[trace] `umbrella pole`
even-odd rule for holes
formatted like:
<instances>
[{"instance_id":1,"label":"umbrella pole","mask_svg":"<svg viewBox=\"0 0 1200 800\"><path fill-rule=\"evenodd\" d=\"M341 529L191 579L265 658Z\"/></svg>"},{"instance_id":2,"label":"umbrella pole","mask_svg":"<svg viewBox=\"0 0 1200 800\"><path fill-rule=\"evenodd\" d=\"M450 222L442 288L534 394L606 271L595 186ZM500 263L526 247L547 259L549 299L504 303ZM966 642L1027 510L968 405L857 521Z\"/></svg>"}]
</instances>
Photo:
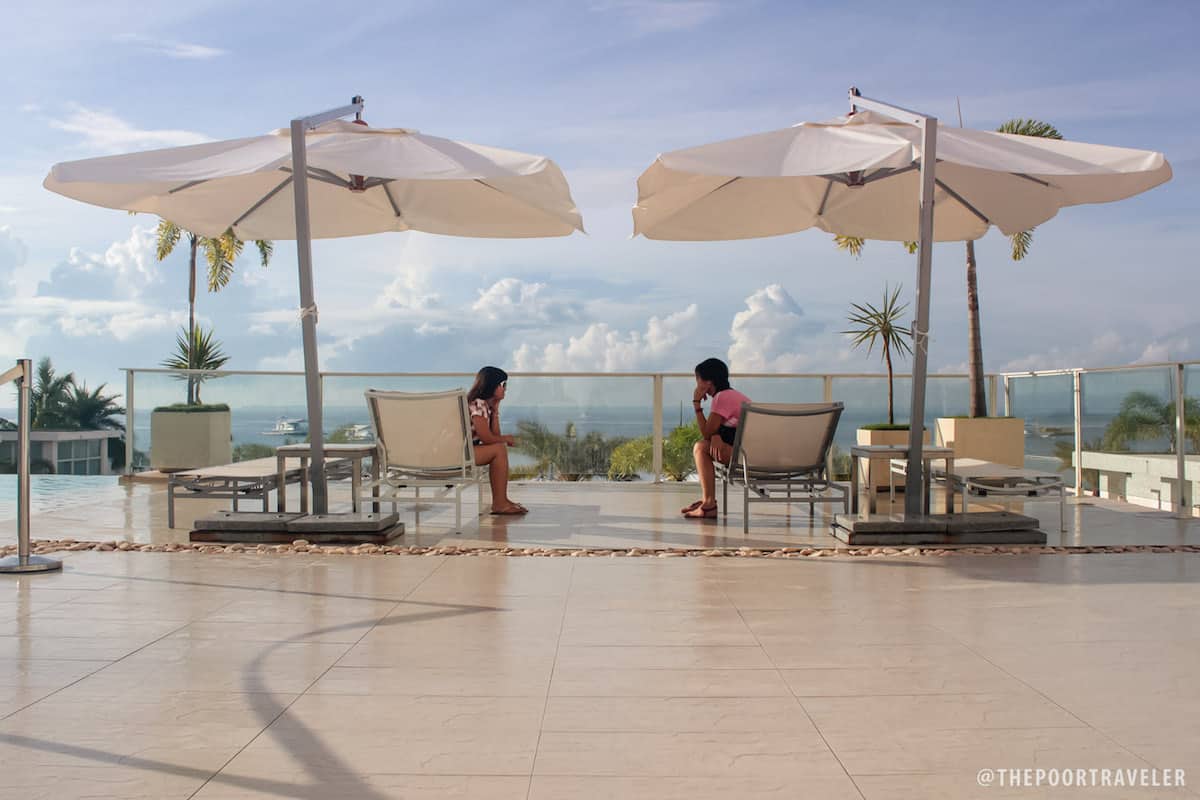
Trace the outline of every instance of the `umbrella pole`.
<instances>
[{"instance_id":1,"label":"umbrella pole","mask_svg":"<svg viewBox=\"0 0 1200 800\"><path fill-rule=\"evenodd\" d=\"M861 96L857 88L851 87L849 94L852 112L860 106L917 126L922 130L923 138L920 177L919 241L916 304L917 319L913 323L912 336L914 344L908 451L909 468L906 472L905 491L905 519L916 519L924 514L925 482L923 448L927 371L929 312L933 235L937 118Z\"/></svg>"},{"instance_id":2,"label":"umbrella pole","mask_svg":"<svg viewBox=\"0 0 1200 800\"><path fill-rule=\"evenodd\" d=\"M327 484L324 464L324 442L321 385L316 334L317 314L313 282L307 167L306 133L323 123L362 111L363 99L356 95L350 105L313 115L291 120L291 136L296 239L306 391L307 416L310 435L309 477L312 488L312 510L314 515L328 514Z\"/></svg>"}]
</instances>

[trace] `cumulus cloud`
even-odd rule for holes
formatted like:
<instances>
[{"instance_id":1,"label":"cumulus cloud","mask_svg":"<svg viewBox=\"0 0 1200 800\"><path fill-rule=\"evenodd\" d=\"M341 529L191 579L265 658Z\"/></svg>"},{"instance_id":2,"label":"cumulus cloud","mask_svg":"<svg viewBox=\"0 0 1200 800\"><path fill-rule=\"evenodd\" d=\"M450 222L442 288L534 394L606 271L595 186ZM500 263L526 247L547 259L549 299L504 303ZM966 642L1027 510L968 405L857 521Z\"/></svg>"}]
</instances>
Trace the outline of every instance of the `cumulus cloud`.
<instances>
[{"instance_id":1,"label":"cumulus cloud","mask_svg":"<svg viewBox=\"0 0 1200 800\"><path fill-rule=\"evenodd\" d=\"M479 317L489 321L515 325L549 322L577 318L579 311L576 305L547 291L547 285L539 282L528 282L512 277L501 279L488 288L479 291L479 296L470 309Z\"/></svg>"},{"instance_id":2,"label":"cumulus cloud","mask_svg":"<svg viewBox=\"0 0 1200 800\"><path fill-rule=\"evenodd\" d=\"M740 372L796 372L843 359L845 352L814 352L811 346L813 335L821 326L806 320L802 309L784 288L776 283L756 291L745 299L746 307L734 316L730 331L731 342L728 352L729 363L732 370Z\"/></svg>"},{"instance_id":3,"label":"cumulus cloud","mask_svg":"<svg viewBox=\"0 0 1200 800\"><path fill-rule=\"evenodd\" d=\"M125 34L115 38L119 42L133 45L143 50L176 59L191 60L206 60L226 55L227 51L221 49L203 45L162 39L157 39L135 34Z\"/></svg>"},{"instance_id":4,"label":"cumulus cloud","mask_svg":"<svg viewBox=\"0 0 1200 800\"><path fill-rule=\"evenodd\" d=\"M88 149L106 153L117 153L126 151L189 145L210 141L209 137L197 132L175 129L149 129L139 128L110 111L89 108L73 103L64 116L49 118L48 123L53 128L82 137L82 144Z\"/></svg>"},{"instance_id":5,"label":"cumulus cloud","mask_svg":"<svg viewBox=\"0 0 1200 800\"><path fill-rule=\"evenodd\" d=\"M651 317L644 331L619 331L604 323L593 323L579 336L573 336L565 343L550 343L539 348L526 343L517 349L512 356L515 369L522 371L621 371L662 368L672 363L672 356L680 344L697 329L699 318L699 308L694 303L683 310L664 317Z\"/></svg>"},{"instance_id":6,"label":"cumulus cloud","mask_svg":"<svg viewBox=\"0 0 1200 800\"><path fill-rule=\"evenodd\" d=\"M103 254L90 253L78 248L72 248L67 258L53 269L48 281L40 282L36 291L39 296L52 296L68 298L91 299L114 297L125 299L140 297L148 287L161 280L155 255L155 234L153 229L134 225L127 239L112 243Z\"/></svg>"},{"instance_id":7,"label":"cumulus cloud","mask_svg":"<svg viewBox=\"0 0 1200 800\"><path fill-rule=\"evenodd\" d=\"M399 275L383 289L376 301L376 306L381 309L396 310L400 309L411 310L423 310L437 305L440 299L438 293L430 289L428 273L422 269L410 267L402 269Z\"/></svg>"},{"instance_id":8,"label":"cumulus cloud","mask_svg":"<svg viewBox=\"0 0 1200 800\"><path fill-rule=\"evenodd\" d=\"M13 295L13 280L17 271L25 265L28 255L28 250L24 242L14 234L8 226L0 226L0 299Z\"/></svg>"}]
</instances>

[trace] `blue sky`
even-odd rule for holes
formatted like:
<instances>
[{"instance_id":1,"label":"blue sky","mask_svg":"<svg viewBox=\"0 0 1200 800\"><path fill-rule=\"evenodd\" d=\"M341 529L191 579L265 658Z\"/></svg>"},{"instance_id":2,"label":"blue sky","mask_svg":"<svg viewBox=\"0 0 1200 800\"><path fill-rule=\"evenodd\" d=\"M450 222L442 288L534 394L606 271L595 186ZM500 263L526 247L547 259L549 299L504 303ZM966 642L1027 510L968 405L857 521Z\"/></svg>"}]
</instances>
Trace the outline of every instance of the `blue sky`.
<instances>
[{"instance_id":1,"label":"blue sky","mask_svg":"<svg viewBox=\"0 0 1200 800\"><path fill-rule=\"evenodd\" d=\"M636 177L661 151L843 114L847 86L954 121L959 97L967 126L989 128L1018 115L1051 121L1070 139L1162 150L1176 169L1172 183L1120 204L1070 209L1038 229L1031 257L1012 264L1003 237L994 232L979 243L985 358L990 371L1200 357L1200 330L1193 308L1199 292L1200 110L1199 3L1128 2L853 4L700 0L579 0L575 2L392 2L379 4L188 2L49 3L25 6L0 53L0 102L6 130L0 154L0 361L46 355L91 383L121 384L120 366L153 366L165 357L186 314L186 264L183 252L157 264L150 235L157 220L86 206L45 192L40 183L52 162L95 155L260 133L362 93L368 122L549 155L563 167L590 234L542 241L477 241L413 234L391 234L315 244L323 368L334 370L472 370L488 362L524 369L685 371L704 356L719 354L744 371L875 371L877 365L839 336L849 302L879 299L886 281L912 287L915 262L896 245L873 243L857 261L833 249L829 236L816 231L757 241L691 244L629 240ZM294 248L282 241L266 271L247 257L225 292L200 295L197 309L240 369L291 369L300 366ZM942 244L935 251L931 367L944 372L966 369L963 246Z\"/></svg>"}]
</instances>

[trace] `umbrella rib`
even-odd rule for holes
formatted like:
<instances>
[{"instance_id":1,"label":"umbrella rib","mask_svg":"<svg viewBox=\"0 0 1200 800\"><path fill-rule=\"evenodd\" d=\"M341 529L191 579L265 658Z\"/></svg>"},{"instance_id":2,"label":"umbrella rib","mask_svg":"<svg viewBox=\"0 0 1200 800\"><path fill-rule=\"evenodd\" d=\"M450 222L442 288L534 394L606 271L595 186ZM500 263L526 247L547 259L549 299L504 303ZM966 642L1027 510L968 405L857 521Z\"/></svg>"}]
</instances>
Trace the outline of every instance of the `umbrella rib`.
<instances>
[{"instance_id":1,"label":"umbrella rib","mask_svg":"<svg viewBox=\"0 0 1200 800\"><path fill-rule=\"evenodd\" d=\"M828 179L827 180L827 184L824 191L821 202L816 215L817 217L821 217L823 214L833 186L833 181Z\"/></svg>"},{"instance_id":2,"label":"umbrella rib","mask_svg":"<svg viewBox=\"0 0 1200 800\"><path fill-rule=\"evenodd\" d=\"M403 219L403 215L401 210L390 190L390 186L391 180L381 182L382 187L387 198L397 218Z\"/></svg>"},{"instance_id":3,"label":"umbrella rib","mask_svg":"<svg viewBox=\"0 0 1200 800\"><path fill-rule=\"evenodd\" d=\"M208 182L209 179L200 179L198 180L193 180L172 189L168 190L168 194L174 194L204 183Z\"/></svg>"},{"instance_id":4,"label":"umbrella rib","mask_svg":"<svg viewBox=\"0 0 1200 800\"><path fill-rule=\"evenodd\" d=\"M518 201L524 205L541 213L551 216L556 216L553 212L532 203L514 194L502 190L488 183L482 179L473 179L474 182L501 194L508 198Z\"/></svg>"},{"instance_id":5,"label":"umbrella rib","mask_svg":"<svg viewBox=\"0 0 1200 800\"><path fill-rule=\"evenodd\" d=\"M953 199L957 201L986 225L992 225L987 216L981 212L941 180L935 180L936 185L948 194Z\"/></svg>"},{"instance_id":6,"label":"umbrella rib","mask_svg":"<svg viewBox=\"0 0 1200 800\"><path fill-rule=\"evenodd\" d=\"M1048 188L1052 185L1049 182L1036 178L1025 173L1012 173L1014 176L1022 178Z\"/></svg>"},{"instance_id":7,"label":"umbrella rib","mask_svg":"<svg viewBox=\"0 0 1200 800\"><path fill-rule=\"evenodd\" d=\"M255 203L231 224L229 228L233 228L241 224L248 216L256 211L292 182L293 177L290 173L282 182Z\"/></svg>"}]
</instances>

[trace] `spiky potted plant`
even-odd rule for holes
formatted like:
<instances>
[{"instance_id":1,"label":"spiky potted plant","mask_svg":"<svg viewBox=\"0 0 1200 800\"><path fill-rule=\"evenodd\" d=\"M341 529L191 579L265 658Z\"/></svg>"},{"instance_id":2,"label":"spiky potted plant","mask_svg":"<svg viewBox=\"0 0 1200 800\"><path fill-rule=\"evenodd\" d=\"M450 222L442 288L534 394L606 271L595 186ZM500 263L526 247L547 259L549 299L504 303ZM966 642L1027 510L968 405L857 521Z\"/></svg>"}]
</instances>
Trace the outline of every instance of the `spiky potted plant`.
<instances>
[{"instance_id":1,"label":"spiky potted plant","mask_svg":"<svg viewBox=\"0 0 1200 800\"><path fill-rule=\"evenodd\" d=\"M151 416L151 467L164 472L225 464L232 462L231 412L227 404L203 404L200 394L201 386L212 376L192 370L214 371L220 369L228 360L219 342L214 339L212 329L195 328L191 343L186 328L178 334L175 350L161 365L181 372L174 377L187 383L189 401L155 408Z\"/></svg>"},{"instance_id":2,"label":"spiky potted plant","mask_svg":"<svg viewBox=\"0 0 1200 800\"><path fill-rule=\"evenodd\" d=\"M866 425L857 429L857 442L861 445L886 445L907 444L909 424L896 424L894 405L894 360L911 355L911 331L901 324L908 304L900 302L901 286L891 290L885 285L881 306L870 303L852 303L847 320L851 327L841 333L851 337L852 347L866 349L868 355L872 354L878 345L880 358L887 369L887 421ZM872 469L868 466L867 486L877 490L888 486L886 469ZM928 441L928 431L924 436Z\"/></svg>"}]
</instances>

